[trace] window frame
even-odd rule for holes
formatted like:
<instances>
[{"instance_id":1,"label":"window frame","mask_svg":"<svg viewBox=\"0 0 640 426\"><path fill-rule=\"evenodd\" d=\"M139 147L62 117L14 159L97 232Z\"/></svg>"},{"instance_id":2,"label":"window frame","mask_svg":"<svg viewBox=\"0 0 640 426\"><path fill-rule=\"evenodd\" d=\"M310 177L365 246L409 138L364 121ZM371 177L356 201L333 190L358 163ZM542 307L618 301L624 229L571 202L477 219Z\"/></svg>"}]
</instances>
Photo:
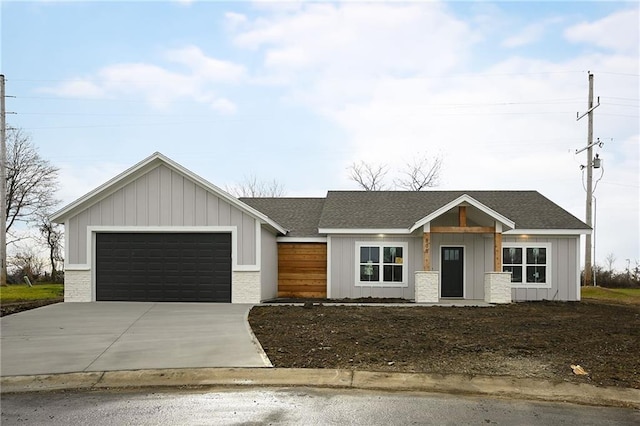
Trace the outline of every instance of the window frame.
<instances>
[{"instance_id":1,"label":"window frame","mask_svg":"<svg viewBox=\"0 0 640 426\"><path fill-rule=\"evenodd\" d=\"M355 244L355 259L354 272L355 286L360 287L408 287L408 242L400 242L388 241L384 242L370 241L357 241ZM379 266L379 277L378 281L360 281L360 268L362 264L360 261L360 252L362 247L377 247L379 250L379 262L374 264ZM402 281L384 281L384 247L401 247L403 251L403 260L401 264L402 268ZM388 262L386 265L390 265Z\"/></svg>"},{"instance_id":2,"label":"window frame","mask_svg":"<svg viewBox=\"0 0 640 426\"><path fill-rule=\"evenodd\" d=\"M542 242L503 242L501 253L502 271L505 266L519 266L522 268L522 282L511 282L511 288L552 288L552 270L552 243ZM538 266L545 266L545 282L533 283L526 282L527 272L527 267L536 265L527 263L527 249L531 249L534 248L544 248L546 251L546 264L538 264ZM504 260L504 250L510 248L522 248L522 260L520 264L514 264L510 263L505 265Z\"/></svg>"}]
</instances>

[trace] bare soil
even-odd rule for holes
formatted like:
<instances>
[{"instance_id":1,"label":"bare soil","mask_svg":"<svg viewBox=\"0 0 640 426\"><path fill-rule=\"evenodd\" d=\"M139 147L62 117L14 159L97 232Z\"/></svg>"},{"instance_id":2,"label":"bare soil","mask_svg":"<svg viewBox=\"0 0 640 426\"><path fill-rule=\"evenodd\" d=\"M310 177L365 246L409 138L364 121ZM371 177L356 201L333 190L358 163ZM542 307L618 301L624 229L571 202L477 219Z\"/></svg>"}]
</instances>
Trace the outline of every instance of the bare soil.
<instances>
[{"instance_id":1,"label":"bare soil","mask_svg":"<svg viewBox=\"0 0 640 426\"><path fill-rule=\"evenodd\" d=\"M477 375L496 375L539 378L589 383L600 386L630 387L640 389L640 305L593 301L576 302L532 302L486 307L442 307L324 306L320 303L308 303L304 306L259 306L252 309L249 316L251 327L275 367L292 368L332 368L395 372L451 373ZM588 372L587 376L574 375L571 365L580 365Z\"/></svg>"},{"instance_id":2,"label":"bare soil","mask_svg":"<svg viewBox=\"0 0 640 426\"><path fill-rule=\"evenodd\" d=\"M33 309L55 303L63 302L63 298L50 299L47 299L31 301L3 302L0 306L0 316L4 316L28 310Z\"/></svg>"}]
</instances>

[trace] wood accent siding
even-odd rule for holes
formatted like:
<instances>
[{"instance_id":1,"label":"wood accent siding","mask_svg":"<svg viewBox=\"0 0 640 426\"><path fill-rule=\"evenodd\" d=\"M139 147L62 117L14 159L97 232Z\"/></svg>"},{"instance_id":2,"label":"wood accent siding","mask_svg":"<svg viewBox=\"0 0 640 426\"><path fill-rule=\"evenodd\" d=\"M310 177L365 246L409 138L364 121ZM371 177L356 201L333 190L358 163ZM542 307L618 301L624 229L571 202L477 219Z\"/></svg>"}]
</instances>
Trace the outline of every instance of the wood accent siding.
<instances>
[{"instance_id":1,"label":"wood accent siding","mask_svg":"<svg viewBox=\"0 0 640 426\"><path fill-rule=\"evenodd\" d=\"M323 298L327 297L327 243L278 243L278 297Z\"/></svg>"}]
</instances>

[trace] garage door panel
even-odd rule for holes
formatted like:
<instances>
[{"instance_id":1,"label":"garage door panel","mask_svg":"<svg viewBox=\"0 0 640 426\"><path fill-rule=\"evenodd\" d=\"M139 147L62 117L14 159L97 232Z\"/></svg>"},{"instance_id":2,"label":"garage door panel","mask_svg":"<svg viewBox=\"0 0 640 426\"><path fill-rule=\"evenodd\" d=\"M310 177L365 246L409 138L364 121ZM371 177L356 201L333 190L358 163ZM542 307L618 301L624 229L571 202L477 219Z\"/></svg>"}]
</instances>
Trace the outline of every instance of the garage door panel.
<instances>
[{"instance_id":1,"label":"garage door panel","mask_svg":"<svg viewBox=\"0 0 640 426\"><path fill-rule=\"evenodd\" d=\"M231 302L231 234L201 233L99 233L96 237L96 300L162 301L195 301Z\"/></svg>"}]
</instances>

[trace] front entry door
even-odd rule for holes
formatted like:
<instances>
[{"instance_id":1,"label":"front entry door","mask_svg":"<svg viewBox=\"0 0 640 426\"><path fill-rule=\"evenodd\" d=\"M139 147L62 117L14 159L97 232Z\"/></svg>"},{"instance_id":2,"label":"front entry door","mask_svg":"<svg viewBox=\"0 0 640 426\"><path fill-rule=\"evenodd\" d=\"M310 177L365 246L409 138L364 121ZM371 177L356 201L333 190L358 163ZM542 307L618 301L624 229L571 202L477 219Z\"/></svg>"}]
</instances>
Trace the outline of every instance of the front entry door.
<instances>
[{"instance_id":1,"label":"front entry door","mask_svg":"<svg viewBox=\"0 0 640 426\"><path fill-rule=\"evenodd\" d=\"M463 281L464 261L463 257L464 253L463 247L441 247L441 276L442 280L441 289L441 297L463 297Z\"/></svg>"}]
</instances>

